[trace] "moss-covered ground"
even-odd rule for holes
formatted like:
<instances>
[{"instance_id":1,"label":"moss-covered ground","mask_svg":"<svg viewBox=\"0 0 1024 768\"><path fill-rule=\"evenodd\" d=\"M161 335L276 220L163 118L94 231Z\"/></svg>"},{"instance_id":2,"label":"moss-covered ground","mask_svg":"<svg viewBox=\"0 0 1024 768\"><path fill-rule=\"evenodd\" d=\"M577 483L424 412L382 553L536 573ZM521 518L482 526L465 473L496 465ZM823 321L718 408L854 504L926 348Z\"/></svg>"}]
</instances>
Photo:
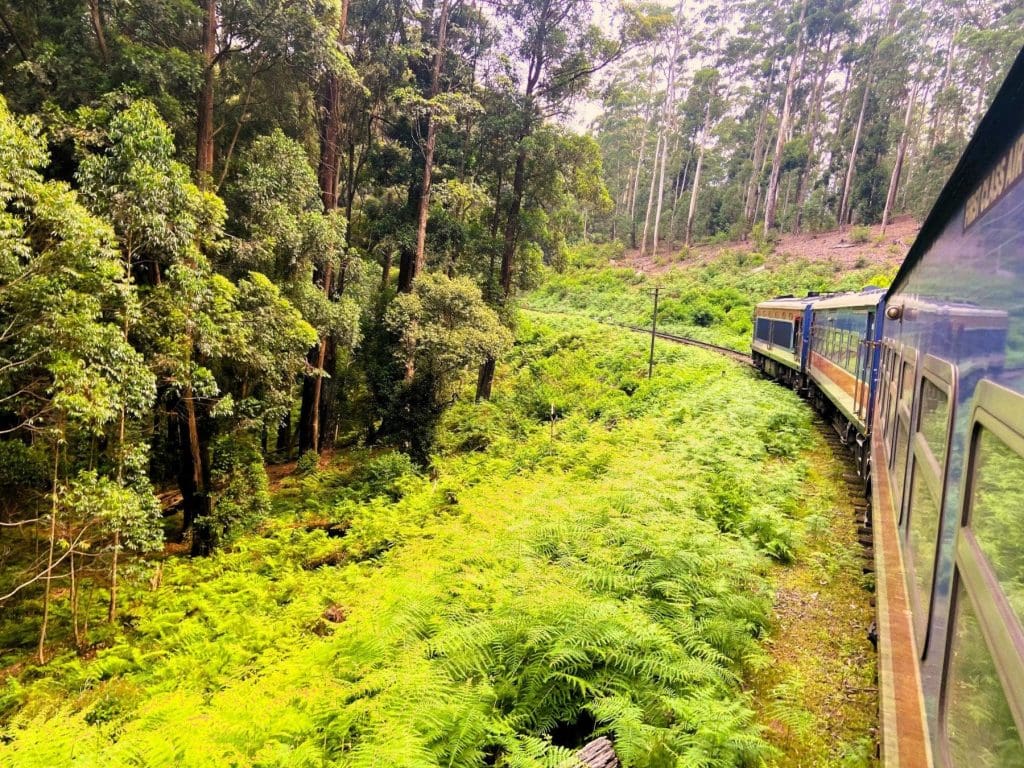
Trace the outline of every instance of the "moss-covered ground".
<instances>
[{"instance_id":1,"label":"moss-covered ground","mask_svg":"<svg viewBox=\"0 0 1024 768\"><path fill-rule=\"evenodd\" d=\"M654 379L646 381L646 339L581 320L525 315L492 403L457 402L444 418L431 468L417 470L402 455L361 450L341 454L319 470L276 481L274 514L259 530L210 558L137 563L125 586L123 619L100 644L80 654L69 650L43 667L15 665L0 686L0 764L23 766L556 766L593 734L608 733L627 766L863 765L871 751L873 660L863 647L869 596L857 580L858 562L839 511L841 484L803 402L741 365L700 350L659 343ZM7 643L33 631L6 623Z\"/></svg>"},{"instance_id":2,"label":"moss-covered ground","mask_svg":"<svg viewBox=\"0 0 1024 768\"><path fill-rule=\"evenodd\" d=\"M776 765L792 768L874 766L877 718L876 655L866 635L875 613L870 599L871 577L863 572L863 549L858 540L853 505L842 475L852 470L846 452L839 452L821 437L820 430L829 428L819 423L806 456L807 468L803 506L806 522L804 543L791 565L773 567L771 574L774 592L771 632L764 642L773 663L751 677L750 683L760 722L767 727L767 739L782 751Z\"/></svg>"}]
</instances>

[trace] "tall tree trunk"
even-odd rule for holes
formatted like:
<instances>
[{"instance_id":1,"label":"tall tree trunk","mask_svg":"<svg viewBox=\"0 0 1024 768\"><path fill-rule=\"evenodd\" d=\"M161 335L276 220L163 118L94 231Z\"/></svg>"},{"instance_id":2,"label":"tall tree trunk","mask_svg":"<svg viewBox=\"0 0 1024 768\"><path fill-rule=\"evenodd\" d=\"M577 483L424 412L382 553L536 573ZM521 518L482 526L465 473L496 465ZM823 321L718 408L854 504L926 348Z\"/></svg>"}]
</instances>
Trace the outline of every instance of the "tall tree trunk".
<instances>
[{"instance_id":1,"label":"tall tree trunk","mask_svg":"<svg viewBox=\"0 0 1024 768\"><path fill-rule=\"evenodd\" d=\"M692 136L688 139L691 145L690 151L687 154L687 159L681 173L677 173L677 177L678 181L674 185L673 195L674 194L669 227L669 236L674 247L676 240L676 224L680 200L682 195L686 188L690 166L693 158Z\"/></svg>"},{"instance_id":2,"label":"tall tree trunk","mask_svg":"<svg viewBox=\"0 0 1024 768\"><path fill-rule=\"evenodd\" d=\"M833 36L831 31L827 38L823 60L815 84L812 100L810 118L807 159L799 177L796 198L795 231L800 232L802 224L802 214L811 172L815 164L815 158L820 122L820 112L825 82L831 65Z\"/></svg>"},{"instance_id":3,"label":"tall tree trunk","mask_svg":"<svg viewBox=\"0 0 1024 768\"><path fill-rule=\"evenodd\" d=\"M855 130L854 138L847 167L837 220L841 230L848 222L848 216L850 204L850 193L855 170L857 156L871 84L871 74L870 69L865 84L858 119Z\"/></svg>"},{"instance_id":4,"label":"tall tree trunk","mask_svg":"<svg viewBox=\"0 0 1024 768\"><path fill-rule=\"evenodd\" d=\"M669 150L668 135L674 135L675 127L674 110L676 59L679 54L680 41L679 20L678 14L671 61L669 67L667 96L663 112L663 122L666 126L667 134L662 147L657 192L657 199L652 244L652 257L657 257L661 216L664 196L665 172ZM681 10L681 6L677 11L677 15Z\"/></svg>"},{"instance_id":5,"label":"tall tree trunk","mask_svg":"<svg viewBox=\"0 0 1024 768\"><path fill-rule=\"evenodd\" d=\"M197 123L196 177L200 186L207 187L211 186L214 163L214 105L217 49L217 0L203 0L204 11L202 37L202 84L199 97Z\"/></svg>"},{"instance_id":6,"label":"tall tree trunk","mask_svg":"<svg viewBox=\"0 0 1024 768\"><path fill-rule=\"evenodd\" d=\"M316 370L304 379L298 434L298 448L300 455L311 450L319 452L323 447L320 430L322 410L323 376L330 375L326 366L328 358L329 334L324 334L318 343L311 351L307 359L310 367ZM329 265L325 272L322 289L327 297L332 296L333 270Z\"/></svg>"},{"instance_id":7,"label":"tall tree trunk","mask_svg":"<svg viewBox=\"0 0 1024 768\"><path fill-rule=\"evenodd\" d=\"M286 460L290 457L292 448L292 437L293 433L291 425L291 412L287 412L283 417L277 429L276 444L276 453Z\"/></svg>"},{"instance_id":8,"label":"tall tree trunk","mask_svg":"<svg viewBox=\"0 0 1024 768\"><path fill-rule=\"evenodd\" d=\"M839 105L835 113L835 126L832 132L834 139L838 142L841 129L846 109L846 105L852 80L852 75L853 63L847 63L844 80L844 85L840 97Z\"/></svg>"},{"instance_id":9,"label":"tall tree trunk","mask_svg":"<svg viewBox=\"0 0 1024 768\"><path fill-rule=\"evenodd\" d=\"M41 623L37 657L40 664L45 663L45 645L48 628L48 621L50 612L51 592L51 586L54 564L54 559L57 537L57 522L59 507L59 494L60 441L54 444L54 457L51 480L51 517L49 530L47 567L44 584L43 613Z\"/></svg>"},{"instance_id":10,"label":"tall tree trunk","mask_svg":"<svg viewBox=\"0 0 1024 768\"><path fill-rule=\"evenodd\" d=\"M502 292L501 303L506 304L511 297L513 281L513 270L518 241L522 203L526 186L526 170L527 150L526 141L531 135L539 113L533 97L546 64L546 37L542 34L535 37L530 55L524 92L525 111L522 116L523 122L517 137L518 150L513 181L512 194L505 229L501 263L501 284ZM490 398L496 361L489 356L482 365L479 372L476 394L477 400Z\"/></svg>"},{"instance_id":11,"label":"tall tree trunk","mask_svg":"<svg viewBox=\"0 0 1024 768\"><path fill-rule=\"evenodd\" d=\"M512 198L505 229L501 265L501 285L503 302L508 300L512 292L514 259L517 246L520 224L520 217L522 202L525 191L526 176L525 172L527 158L525 145L520 141L520 148L517 156L512 191Z\"/></svg>"},{"instance_id":12,"label":"tall tree trunk","mask_svg":"<svg viewBox=\"0 0 1024 768\"><path fill-rule=\"evenodd\" d=\"M418 214L416 255L412 280L425 269L425 245L434 157L436 142L436 121L428 113L426 145L424 151L424 166ZM438 24L436 47L433 63L429 95L431 101L439 95L441 70L446 44L450 0L442 0Z\"/></svg>"},{"instance_id":13,"label":"tall tree trunk","mask_svg":"<svg viewBox=\"0 0 1024 768\"><path fill-rule=\"evenodd\" d=\"M212 547L212 531L205 525L197 525L200 521L207 519L212 511L212 500L209 494L208 481L208 465L205 446L200 428L194 393L190 385L186 385L182 394L181 403L185 423L184 438L181 454L181 475L188 475L186 483L179 482L182 491L186 520L186 528L192 529L192 544L191 551L193 555L207 555Z\"/></svg>"},{"instance_id":14,"label":"tall tree trunk","mask_svg":"<svg viewBox=\"0 0 1024 768\"><path fill-rule=\"evenodd\" d=\"M653 96L654 74L655 70L652 63L649 79L647 96L643 118L643 124L641 132L639 148L630 197L629 209L631 236L631 247L636 250L637 244L636 238L637 232L637 225L635 213L637 192L639 186L645 149L649 131L650 120L652 115L651 102Z\"/></svg>"},{"instance_id":15,"label":"tall tree trunk","mask_svg":"<svg viewBox=\"0 0 1024 768\"><path fill-rule=\"evenodd\" d=\"M700 145L691 194L687 219L685 239L685 244L688 249L692 244L693 227L695 220L703 162L707 137L710 127L710 98L705 108L705 118L700 140Z\"/></svg>"},{"instance_id":16,"label":"tall tree trunk","mask_svg":"<svg viewBox=\"0 0 1024 768\"><path fill-rule=\"evenodd\" d=\"M647 127L645 118L644 128L641 133L640 143L637 158L637 163L635 171L632 178L629 207L631 248L635 249L637 246L637 231L635 211L637 193L647 137Z\"/></svg>"},{"instance_id":17,"label":"tall tree trunk","mask_svg":"<svg viewBox=\"0 0 1024 768\"><path fill-rule=\"evenodd\" d=\"M341 149L341 79L335 72L328 72L321 93L321 129L318 177L324 214L329 215L337 210L340 200ZM317 372L306 376L303 384L298 431L299 454L312 450L320 452L323 448L321 424L333 418L332 399L323 397L324 378L332 368L327 363L333 363L333 355L328 355L329 349L333 351L336 341L325 332L307 359ZM344 45L350 0L344 0L341 7L337 37L338 46ZM327 299L332 300L333 282L333 267L329 263L324 272L322 289Z\"/></svg>"},{"instance_id":18,"label":"tall tree trunk","mask_svg":"<svg viewBox=\"0 0 1024 768\"><path fill-rule=\"evenodd\" d=\"M517 157L513 182L512 193L504 236L500 272L501 304L507 303L512 293L514 259L518 241L520 212L525 188L526 147L524 143L528 131L524 131ZM476 400L487 399L491 397L496 361L489 356L482 365L479 371L476 393Z\"/></svg>"},{"instance_id":19,"label":"tall tree trunk","mask_svg":"<svg viewBox=\"0 0 1024 768\"><path fill-rule=\"evenodd\" d=\"M653 205L657 179L657 165L664 139L664 129L659 129L653 160L651 167L651 179L649 188L643 229L640 247L640 257L642 258L646 252L650 221Z\"/></svg>"},{"instance_id":20,"label":"tall tree trunk","mask_svg":"<svg viewBox=\"0 0 1024 768\"><path fill-rule=\"evenodd\" d=\"M948 87L951 76L955 50L955 40L960 28L959 21L951 27L947 41L945 62L942 80L936 95L937 101L933 111L929 135L928 147L929 151L944 140L944 133L941 129L944 123L943 119L943 110L941 106L942 95Z\"/></svg>"},{"instance_id":21,"label":"tall tree trunk","mask_svg":"<svg viewBox=\"0 0 1024 768\"><path fill-rule=\"evenodd\" d=\"M662 148L662 152L660 164L657 200L652 238L652 258L656 257L658 250L660 225L664 194L665 171L667 159L669 152L667 139Z\"/></svg>"},{"instance_id":22,"label":"tall tree trunk","mask_svg":"<svg viewBox=\"0 0 1024 768\"><path fill-rule=\"evenodd\" d=\"M881 232L883 235L889 223L894 207L907 148L908 138L916 95L916 87L912 86L909 94L906 113L891 177L881 223Z\"/></svg>"},{"instance_id":23,"label":"tall tree trunk","mask_svg":"<svg viewBox=\"0 0 1024 768\"><path fill-rule=\"evenodd\" d=\"M341 129L340 79L333 73L328 73L324 80L320 97L321 122L320 155L318 170L318 179L322 203L325 213L335 210L338 206L339 196L338 174L340 162L340 153L339 140Z\"/></svg>"},{"instance_id":24,"label":"tall tree trunk","mask_svg":"<svg viewBox=\"0 0 1024 768\"><path fill-rule=\"evenodd\" d=\"M797 80L803 55L804 28L803 23L805 18L807 4L806 0L802 6L798 24L799 29L795 46L790 63L776 143L766 196L765 219L765 231L775 227L778 192L782 161L783 151L788 138L794 88Z\"/></svg>"},{"instance_id":25,"label":"tall tree trunk","mask_svg":"<svg viewBox=\"0 0 1024 768\"><path fill-rule=\"evenodd\" d=\"M763 105L758 123L752 155L752 166L745 197L744 215L747 229L755 222L758 204L760 181L762 174L765 155L765 142L767 130L767 121L771 100L771 94L774 86L775 62L773 61L768 74Z\"/></svg>"},{"instance_id":26,"label":"tall tree trunk","mask_svg":"<svg viewBox=\"0 0 1024 768\"><path fill-rule=\"evenodd\" d=\"M110 59L104 31L104 24L100 7L99 6L99 0L89 0L88 5L89 5L90 19L96 38L98 49L100 53L100 57L103 64L108 64Z\"/></svg>"}]
</instances>

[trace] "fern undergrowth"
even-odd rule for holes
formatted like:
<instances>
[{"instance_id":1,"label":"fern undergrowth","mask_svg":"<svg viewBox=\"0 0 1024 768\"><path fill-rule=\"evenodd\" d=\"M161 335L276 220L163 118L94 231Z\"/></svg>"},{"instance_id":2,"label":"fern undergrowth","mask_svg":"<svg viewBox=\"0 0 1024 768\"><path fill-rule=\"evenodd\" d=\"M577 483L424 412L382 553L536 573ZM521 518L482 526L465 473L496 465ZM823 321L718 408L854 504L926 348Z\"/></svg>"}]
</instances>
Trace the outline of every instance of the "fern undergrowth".
<instances>
[{"instance_id":1,"label":"fern undergrowth","mask_svg":"<svg viewBox=\"0 0 1024 768\"><path fill-rule=\"evenodd\" d=\"M457 402L445 416L429 475L396 454L353 453L337 457L332 466L291 476L274 495L274 515L260 530L210 558L142 564L126 589L124 620L88 658L71 653L8 676L0 689L0 764L23 766L423 766L563 766L584 740L608 733L626 766L716 768L763 765L774 756L754 717L744 677L769 663L762 645L771 607L770 564L798 557L802 546L801 488L807 469L800 448L810 433L808 413L794 396L732 363L699 350L659 346L654 378L647 381L645 340L582 322L526 316L520 322L517 345L492 403Z\"/></svg>"}]
</instances>

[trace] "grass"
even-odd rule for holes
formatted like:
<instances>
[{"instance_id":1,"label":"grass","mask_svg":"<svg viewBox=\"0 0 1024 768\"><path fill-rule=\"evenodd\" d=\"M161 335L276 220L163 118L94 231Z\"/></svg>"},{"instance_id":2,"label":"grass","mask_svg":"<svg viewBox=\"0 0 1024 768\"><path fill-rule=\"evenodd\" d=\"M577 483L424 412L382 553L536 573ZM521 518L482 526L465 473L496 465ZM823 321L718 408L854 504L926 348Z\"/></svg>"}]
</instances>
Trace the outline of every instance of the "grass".
<instances>
[{"instance_id":1,"label":"grass","mask_svg":"<svg viewBox=\"0 0 1024 768\"><path fill-rule=\"evenodd\" d=\"M492 403L457 402L444 418L431 471L419 472L400 455L354 452L287 478L275 489L273 519L213 558L140 564L126 586L124 620L103 644L80 656L68 651L44 667L18 667L0 687L0 764L57 765L298 766L557 766L596 732L610 734L626 766L740 766L767 765L838 765L863 746L866 702L841 703L858 714L806 704L800 728L780 739L770 716L772 701L801 702L821 684L806 672L811 658L827 684L858 664L858 679L872 674L855 641L826 658L815 639L801 640L788 667L776 664L787 617L778 613L779 594L821 589L810 575L823 568L840 596L865 612L867 595L845 577L853 562L840 556L847 542L822 532L836 492L804 403L742 366L700 350L659 343L654 379L646 381L646 340L576 319L526 316L520 322L517 346ZM836 716L851 724L836 743L823 743L819 733Z\"/></svg>"}]
</instances>

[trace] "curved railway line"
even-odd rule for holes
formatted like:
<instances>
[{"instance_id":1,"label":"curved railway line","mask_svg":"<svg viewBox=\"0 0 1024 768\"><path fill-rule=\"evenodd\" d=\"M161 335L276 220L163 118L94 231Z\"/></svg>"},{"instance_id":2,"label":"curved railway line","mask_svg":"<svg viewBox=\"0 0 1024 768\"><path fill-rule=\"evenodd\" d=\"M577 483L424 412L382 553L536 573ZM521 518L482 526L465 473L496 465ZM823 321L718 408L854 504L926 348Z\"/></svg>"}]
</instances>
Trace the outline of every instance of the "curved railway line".
<instances>
[{"instance_id":1,"label":"curved railway line","mask_svg":"<svg viewBox=\"0 0 1024 768\"><path fill-rule=\"evenodd\" d=\"M702 348L722 354L747 365L753 365L750 353L745 353L734 349L687 337L667 333L660 331L655 331L654 335L660 339L691 346ZM651 329L617 323L606 323L636 332L650 335Z\"/></svg>"},{"instance_id":2,"label":"curved railway line","mask_svg":"<svg viewBox=\"0 0 1024 768\"><path fill-rule=\"evenodd\" d=\"M688 337L667 333L660 331L655 331L654 335L660 339L686 345L703 348L727 356L736 361L752 366L753 364L750 352L745 352ZM650 336L652 330L648 327L633 326L629 324L598 320L582 313L577 313L552 310L545 310L524 306L523 309L541 314L564 315L584 319L601 324L621 328Z\"/></svg>"}]
</instances>

